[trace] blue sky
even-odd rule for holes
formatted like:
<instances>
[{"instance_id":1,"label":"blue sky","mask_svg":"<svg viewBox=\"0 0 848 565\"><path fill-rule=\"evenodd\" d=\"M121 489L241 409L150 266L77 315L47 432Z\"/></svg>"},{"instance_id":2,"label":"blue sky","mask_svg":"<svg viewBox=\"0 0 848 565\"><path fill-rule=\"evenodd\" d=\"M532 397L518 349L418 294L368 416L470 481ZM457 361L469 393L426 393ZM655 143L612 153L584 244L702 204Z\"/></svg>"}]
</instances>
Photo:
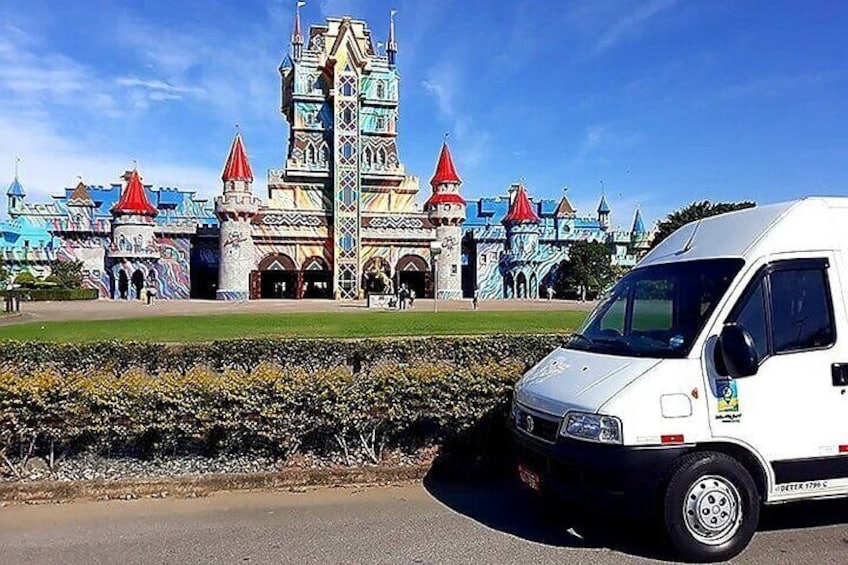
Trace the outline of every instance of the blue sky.
<instances>
[{"instance_id":1,"label":"blue sky","mask_svg":"<svg viewBox=\"0 0 848 565\"><path fill-rule=\"evenodd\" d=\"M444 132L448 132L466 196L499 194L521 177L534 197L559 197L564 187L580 212L594 210L603 180L616 225L627 226L638 203L650 222L695 199L776 201L811 194L846 194L848 179L848 1L781 2L717 0L590 0L579 2L551 0L359 0L310 0L302 12L306 26L327 16L347 14L368 20L376 38L385 39L389 9L396 9L401 93L400 150L409 172L420 175L426 187ZM210 196L220 191L219 175L236 123L240 123L255 172L282 166L288 129L279 114L279 63L289 46L294 2L273 0L111 1L0 0L0 179L12 180L15 155L22 157L21 178L30 193L43 196L75 182L78 174L94 185L111 182L136 159L147 182L191 188Z\"/></svg>"}]
</instances>

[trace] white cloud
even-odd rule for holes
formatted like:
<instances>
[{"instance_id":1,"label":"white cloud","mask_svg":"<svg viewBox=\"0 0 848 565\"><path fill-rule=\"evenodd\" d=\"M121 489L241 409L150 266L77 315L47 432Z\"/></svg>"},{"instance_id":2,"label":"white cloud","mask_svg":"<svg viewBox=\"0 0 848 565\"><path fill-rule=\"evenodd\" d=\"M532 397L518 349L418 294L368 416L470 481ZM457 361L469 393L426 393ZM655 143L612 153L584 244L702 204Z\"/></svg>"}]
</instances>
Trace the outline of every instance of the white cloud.
<instances>
[{"instance_id":1,"label":"white cloud","mask_svg":"<svg viewBox=\"0 0 848 565\"><path fill-rule=\"evenodd\" d=\"M624 16L615 20L598 38L595 44L596 50L600 52L612 47L625 40L639 35L650 20L660 13L672 7L676 0L650 0L641 4L635 9Z\"/></svg>"}]
</instances>

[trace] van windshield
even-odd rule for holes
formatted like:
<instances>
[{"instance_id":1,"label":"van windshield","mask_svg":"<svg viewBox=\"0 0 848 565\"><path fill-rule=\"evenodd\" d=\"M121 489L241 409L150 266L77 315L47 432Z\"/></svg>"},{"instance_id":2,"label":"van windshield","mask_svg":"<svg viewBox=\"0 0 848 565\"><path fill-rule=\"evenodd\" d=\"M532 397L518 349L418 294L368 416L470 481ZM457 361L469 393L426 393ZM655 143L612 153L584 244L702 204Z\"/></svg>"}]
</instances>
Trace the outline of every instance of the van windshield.
<instances>
[{"instance_id":1,"label":"van windshield","mask_svg":"<svg viewBox=\"0 0 848 565\"><path fill-rule=\"evenodd\" d=\"M567 341L566 348L616 355L665 358L682 357L687 355L694 341L717 304L744 263L742 259L711 259L667 264L634 269L626 275L605 295L578 332Z\"/></svg>"}]
</instances>

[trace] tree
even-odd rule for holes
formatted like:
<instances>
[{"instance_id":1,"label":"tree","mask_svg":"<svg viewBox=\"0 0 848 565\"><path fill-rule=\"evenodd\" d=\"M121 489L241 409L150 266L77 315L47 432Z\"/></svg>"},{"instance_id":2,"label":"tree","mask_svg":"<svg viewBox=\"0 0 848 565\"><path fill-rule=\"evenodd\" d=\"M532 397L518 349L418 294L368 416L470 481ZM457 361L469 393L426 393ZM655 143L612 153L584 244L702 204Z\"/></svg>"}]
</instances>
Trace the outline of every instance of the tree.
<instances>
[{"instance_id":1,"label":"tree","mask_svg":"<svg viewBox=\"0 0 848 565\"><path fill-rule=\"evenodd\" d=\"M37 282L36 278L31 272L27 271L20 271L15 277L14 282L18 285L23 288L33 288Z\"/></svg>"},{"instance_id":2,"label":"tree","mask_svg":"<svg viewBox=\"0 0 848 565\"><path fill-rule=\"evenodd\" d=\"M555 288L558 295L574 296L578 294L581 287L586 288L587 294L597 294L614 282L619 274L611 262L612 251L609 245L601 242L593 242L577 241L569 249L569 259L561 263L558 273Z\"/></svg>"},{"instance_id":3,"label":"tree","mask_svg":"<svg viewBox=\"0 0 848 565\"><path fill-rule=\"evenodd\" d=\"M56 260L51 265L51 274L59 283L62 287L72 289L82 287L83 277L82 273L83 263L77 260L66 261Z\"/></svg>"},{"instance_id":4,"label":"tree","mask_svg":"<svg viewBox=\"0 0 848 565\"><path fill-rule=\"evenodd\" d=\"M663 220L658 222L657 229L651 242L651 248L653 248L679 228L689 223L705 218L733 211L754 207L755 203L751 201L731 202L719 202L715 203L706 200L699 202L694 202L685 207L671 213Z\"/></svg>"}]
</instances>

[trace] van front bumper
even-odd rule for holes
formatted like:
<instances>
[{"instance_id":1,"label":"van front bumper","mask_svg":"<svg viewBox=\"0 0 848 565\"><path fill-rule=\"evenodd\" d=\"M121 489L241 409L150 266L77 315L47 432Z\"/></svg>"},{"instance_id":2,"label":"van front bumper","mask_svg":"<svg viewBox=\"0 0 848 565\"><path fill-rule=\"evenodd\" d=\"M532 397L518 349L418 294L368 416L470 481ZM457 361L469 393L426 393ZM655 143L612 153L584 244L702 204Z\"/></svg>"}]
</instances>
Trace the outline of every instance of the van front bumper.
<instances>
[{"instance_id":1,"label":"van front bumper","mask_svg":"<svg viewBox=\"0 0 848 565\"><path fill-rule=\"evenodd\" d=\"M676 459L690 450L687 446L659 447L651 448L601 444L581 441L559 437L555 443L542 442L513 427L513 434L518 464L538 476L540 490L544 493L553 495L565 502L574 504L589 510L597 509L606 513L611 512L633 516L648 516L656 512L661 486L666 479L672 464Z\"/></svg>"}]
</instances>

